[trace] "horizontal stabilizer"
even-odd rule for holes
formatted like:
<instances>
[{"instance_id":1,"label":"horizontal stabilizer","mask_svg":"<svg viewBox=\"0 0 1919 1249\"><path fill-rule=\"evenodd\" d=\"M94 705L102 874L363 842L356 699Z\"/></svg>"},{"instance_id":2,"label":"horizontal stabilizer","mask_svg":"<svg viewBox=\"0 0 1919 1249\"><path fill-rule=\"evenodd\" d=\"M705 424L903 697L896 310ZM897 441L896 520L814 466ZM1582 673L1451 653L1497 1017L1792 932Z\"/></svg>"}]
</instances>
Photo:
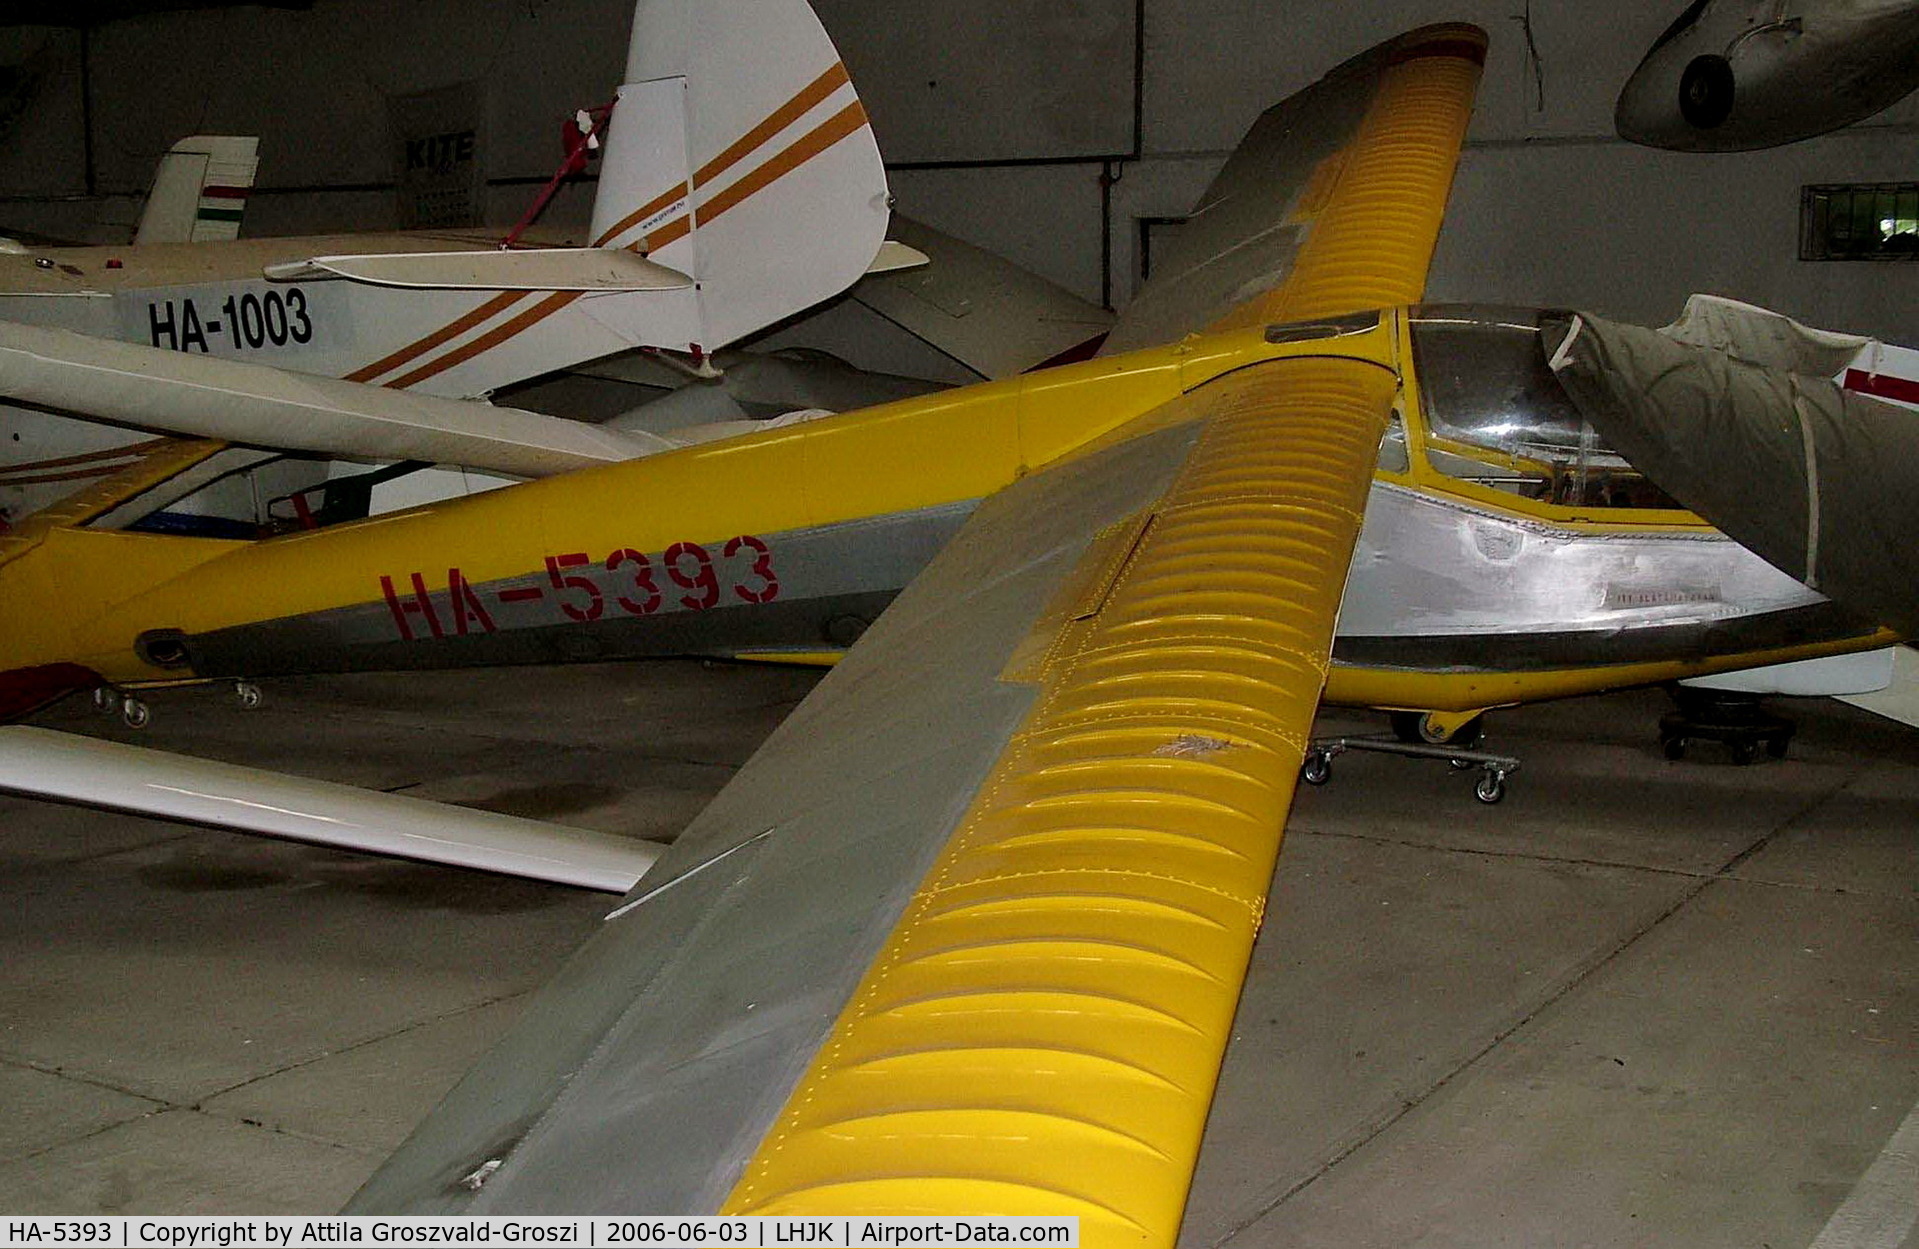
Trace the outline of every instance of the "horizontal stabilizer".
<instances>
[{"instance_id":1,"label":"horizontal stabilizer","mask_svg":"<svg viewBox=\"0 0 1919 1249\"><path fill-rule=\"evenodd\" d=\"M1860 694L1841 696L1840 701L1919 729L1919 655L1910 646L1900 646L1894 650L1893 674L1888 685L1882 690Z\"/></svg>"},{"instance_id":2,"label":"horizontal stabilizer","mask_svg":"<svg viewBox=\"0 0 1919 1249\"><path fill-rule=\"evenodd\" d=\"M921 251L895 240L888 240L882 244L880 250L866 270L867 276L923 267L930 263L930 258Z\"/></svg>"},{"instance_id":3,"label":"horizontal stabilizer","mask_svg":"<svg viewBox=\"0 0 1919 1249\"><path fill-rule=\"evenodd\" d=\"M27 726L0 727L0 790L300 841L621 893L630 889L657 859L661 848L649 842L180 755Z\"/></svg>"},{"instance_id":4,"label":"horizontal stabilizer","mask_svg":"<svg viewBox=\"0 0 1919 1249\"><path fill-rule=\"evenodd\" d=\"M1904 647L1890 647L1877 650L1824 656L1682 680L1681 686L1760 696L1810 697L1831 696L1846 699L1885 692L1894 679L1897 653L1908 653Z\"/></svg>"},{"instance_id":5,"label":"horizontal stabilizer","mask_svg":"<svg viewBox=\"0 0 1919 1249\"><path fill-rule=\"evenodd\" d=\"M75 414L176 434L353 459L425 461L481 469L518 477L541 477L666 450L672 445L640 433L619 433L540 414L283 371L257 364L183 353L0 321L0 396Z\"/></svg>"},{"instance_id":6,"label":"horizontal stabilizer","mask_svg":"<svg viewBox=\"0 0 1919 1249\"><path fill-rule=\"evenodd\" d=\"M264 274L271 279L290 280L332 276L379 285L405 288L582 291L664 291L689 289L694 283L688 275L631 252L601 248L571 248L515 251L461 251L323 256L289 264L268 266Z\"/></svg>"},{"instance_id":7,"label":"horizontal stabilizer","mask_svg":"<svg viewBox=\"0 0 1919 1249\"><path fill-rule=\"evenodd\" d=\"M887 243L931 257L928 267L896 273L878 267L888 255L884 249L866 279L853 288L852 298L985 378L1014 376L1099 337L1113 325L1113 314L996 255L896 215L891 225L899 241Z\"/></svg>"}]
</instances>

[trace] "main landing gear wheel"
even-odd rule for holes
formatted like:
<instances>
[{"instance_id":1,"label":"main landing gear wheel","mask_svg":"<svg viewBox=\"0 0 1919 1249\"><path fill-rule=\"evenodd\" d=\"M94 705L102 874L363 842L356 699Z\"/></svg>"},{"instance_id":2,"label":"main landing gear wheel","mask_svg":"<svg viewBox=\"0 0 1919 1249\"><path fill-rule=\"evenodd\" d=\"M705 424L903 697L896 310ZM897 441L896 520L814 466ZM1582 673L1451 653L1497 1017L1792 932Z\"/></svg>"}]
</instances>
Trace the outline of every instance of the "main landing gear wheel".
<instances>
[{"instance_id":1,"label":"main landing gear wheel","mask_svg":"<svg viewBox=\"0 0 1919 1249\"><path fill-rule=\"evenodd\" d=\"M1389 717L1394 736L1403 744L1448 745L1470 750L1478 746L1484 738L1484 714L1476 714L1467 719L1455 723L1438 713L1410 711L1392 711Z\"/></svg>"}]
</instances>

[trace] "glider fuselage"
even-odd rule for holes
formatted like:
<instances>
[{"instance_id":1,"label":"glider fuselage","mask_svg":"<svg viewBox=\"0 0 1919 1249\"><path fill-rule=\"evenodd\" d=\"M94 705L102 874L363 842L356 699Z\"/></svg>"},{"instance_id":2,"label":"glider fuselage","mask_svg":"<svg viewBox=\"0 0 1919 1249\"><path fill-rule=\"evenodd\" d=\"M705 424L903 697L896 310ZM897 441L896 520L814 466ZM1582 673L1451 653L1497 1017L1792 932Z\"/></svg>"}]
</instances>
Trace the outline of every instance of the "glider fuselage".
<instances>
[{"instance_id":1,"label":"glider fuselage","mask_svg":"<svg viewBox=\"0 0 1919 1249\"><path fill-rule=\"evenodd\" d=\"M492 249L477 239L443 235L396 234L129 246L45 249L0 256L0 320L60 329L202 357L232 358L325 377L341 377L436 395L475 396L534 375L629 348L634 300L572 292L401 289L345 280L271 281L262 276L265 267L331 251L392 252L466 248L484 256ZM0 522L17 523L86 482L122 469L150 433L112 425L82 422L26 407L0 404L0 416L13 437L0 449Z\"/></svg>"},{"instance_id":2,"label":"glider fuselage","mask_svg":"<svg viewBox=\"0 0 1919 1249\"><path fill-rule=\"evenodd\" d=\"M846 647L959 530L977 502L1027 472L1099 445L1147 412L1161 428L1180 424L1182 397L1239 368L1286 368L1289 359L1337 354L1397 372L1401 397L1384 443L1344 599L1326 696L1332 702L1455 712L1854 650L1886 640L1665 499L1626 464L1594 444L1540 359L1529 314L1477 309L1411 309L1321 327L1220 335L907 401L320 530L246 543L57 527L29 538L0 575L19 589L0 601L5 670L74 664L116 683L310 672L465 666L688 654L819 661Z\"/></svg>"}]
</instances>

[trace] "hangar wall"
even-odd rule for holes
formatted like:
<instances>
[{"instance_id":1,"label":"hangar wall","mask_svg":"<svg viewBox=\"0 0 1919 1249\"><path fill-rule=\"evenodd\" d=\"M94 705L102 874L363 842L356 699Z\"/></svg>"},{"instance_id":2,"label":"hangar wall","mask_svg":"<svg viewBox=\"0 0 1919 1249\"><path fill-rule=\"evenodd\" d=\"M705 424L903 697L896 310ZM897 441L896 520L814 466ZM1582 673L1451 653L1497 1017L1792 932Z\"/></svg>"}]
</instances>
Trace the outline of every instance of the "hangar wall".
<instances>
[{"instance_id":1,"label":"hangar wall","mask_svg":"<svg viewBox=\"0 0 1919 1249\"><path fill-rule=\"evenodd\" d=\"M1179 216L1257 112L1349 55L1411 24L1461 18L1486 26L1495 44L1430 289L1435 298L1570 304L1648 323L1669 318L1691 290L1707 289L1775 306L1815 323L1919 342L1919 264L1798 261L1799 189L1804 183L1919 180L1919 101L1909 100L1865 126L1774 152L1711 157L1639 150L1612 136L1612 99L1644 49L1675 14L1678 0L1530 0L1006 0L964 6L877 0L816 0L866 97L902 210L1009 256L1091 297L1125 302L1139 272L1140 219ZM82 34L69 28L1 27L0 122L0 218L14 229L123 238L155 158L175 138L194 131L260 132L263 164L247 227L251 234L390 227L396 218L389 99L477 81L489 222L511 222L558 160L560 123L576 108L608 99L623 61L629 0L318 0L307 13L244 7L109 22L85 36L91 91L91 189L80 87ZM583 223L591 194L572 187L553 209L558 220Z\"/></svg>"}]
</instances>

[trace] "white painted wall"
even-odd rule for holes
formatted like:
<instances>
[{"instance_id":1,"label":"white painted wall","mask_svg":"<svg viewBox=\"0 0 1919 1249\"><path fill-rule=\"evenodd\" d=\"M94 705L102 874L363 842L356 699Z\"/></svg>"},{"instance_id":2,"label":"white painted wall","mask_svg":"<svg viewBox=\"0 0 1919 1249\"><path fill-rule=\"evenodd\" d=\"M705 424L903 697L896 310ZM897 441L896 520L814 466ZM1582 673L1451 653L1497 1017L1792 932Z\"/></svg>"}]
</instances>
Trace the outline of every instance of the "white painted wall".
<instances>
[{"instance_id":1,"label":"white painted wall","mask_svg":"<svg viewBox=\"0 0 1919 1249\"><path fill-rule=\"evenodd\" d=\"M1124 302L1135 270L1135 217L1182 213L1257 112L1368 45L1420 22L1464 18L1487 27L1494 42L1485 86L1431 282L1433 297L1574 305L1649 323L1670 317L1691 290L1712 290L1771 305L1813 323L1919 342L1919 264L1808 263L1796 260L1799 187L1806 182L1919 180L1919 102L1909 100L1866 126L1775 152L1722 156L1675 155L1632 148L1611 135L1612 99L1645 48L1680 7L1679 0L1531 0L1537 78L1519 20L1527 0L1146 0L1141 159L1125 163L1113 192L1114 297ZM130 204L163 149L186 132L232 130L263 135L260 187L362 186L391 180L385 99L477 77L488 83L487 170L494 177L543 177L559 159L558 126L573 109L610 96L623 58L629 0L318 0L310 13L244 8L116 21L93 35L97 186L119 200L70 201L83 190L74 31L0 28L0 63L42 66L42 89L0 149L0 221L49 233L131 218ZM883 147L895 163L1027 161L1129 152L1133 142L1133 0L816 0L866 96ZM1078 164L899 169L892 179L901 210L996 250L1093 298L1101 293L1101 165ZM374 190L301 196L258 194L249 215L250 233L390 226L392 196ZM536 188L512 185L491 191L489 218L510 223ZM559 221L584 221L589 194L573 190L555 208Z\"/></svg>"}]
</instances>

